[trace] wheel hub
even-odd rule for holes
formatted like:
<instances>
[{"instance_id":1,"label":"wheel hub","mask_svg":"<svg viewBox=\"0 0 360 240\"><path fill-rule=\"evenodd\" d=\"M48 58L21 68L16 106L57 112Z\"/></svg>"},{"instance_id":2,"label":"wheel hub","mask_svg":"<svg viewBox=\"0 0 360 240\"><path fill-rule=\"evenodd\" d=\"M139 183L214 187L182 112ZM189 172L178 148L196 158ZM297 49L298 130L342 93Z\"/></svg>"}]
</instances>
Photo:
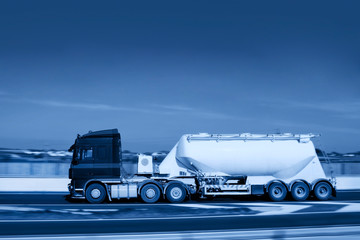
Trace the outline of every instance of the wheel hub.
<instances>
[{"instance_id":1,"label":"wheel hub","mask_svg":"<svg viewBox=\"0 0 360 240\"><path fill-rule=\"evenodd\" d=\"M93 189L91 192L91 197L95 199L99 198L101 194L101 191L98 189Z\"/></svg>"},{"instance_id":2,"label":"wheel hub","mask_svg":"<svg viewBox=\"0 0 360 240\"><path fill-rule=\"evenodd\" d=\"M145 193L146 197L150 199L155 197L156 193L154 189L147 189Z\"/></svg>"},{"instance_id":3,"label":"wheel hub","mask_svg":"<svg viewBox=\"0 0 360 240\"><path fill-rule=\"evenodd\" d=\"M179 187L175 187L171 189L170 194L172 198L177 199L181 198L182 194L182 192L180 188Z\"/></svg>"},{"instance_id":4,"label":"wheel hub","mask_svg":"<svg viewBox=\"0 0 360 240\"><path fill-rule=\"evenodd\" d=\"M320 194L322 195L326 195L327 193L327 189L325 187L321 187L319 190Z\"/></svg>"},{"instance_id":5,"label":"wheel hub","mask_svg":"<svg viewBox=\"0 0 360 240\"><path fill-rule=\"evenodd\" d=\"M277 195L281 195L282 193L282 192L281 188L277 187L275 188L274 189L274 194Z\"/></svg>"},{"instance_id":6,"label":"wheel hub","mask_svg":"<svg viewBox=\"0 0 360 240\"><path fill-rule=\"evenodd\" d=\"M296 192L299 196L303 196L305 193L305 189L301 187L298 187L296 191Z\"/></svg>"}]
</instances>

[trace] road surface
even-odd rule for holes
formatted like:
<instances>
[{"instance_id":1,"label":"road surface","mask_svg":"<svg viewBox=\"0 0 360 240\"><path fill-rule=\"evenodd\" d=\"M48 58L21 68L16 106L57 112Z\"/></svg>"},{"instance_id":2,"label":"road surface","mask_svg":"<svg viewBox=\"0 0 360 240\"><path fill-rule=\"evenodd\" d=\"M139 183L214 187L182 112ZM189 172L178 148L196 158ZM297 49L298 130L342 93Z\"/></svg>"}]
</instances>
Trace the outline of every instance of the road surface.
<instances>
[{"instance_id":1,"label":"road surface","mask_svg":"<svg viewBox=\"0 0 360 240\"><path fill-rule=\"evenodd\" d=\"M0 193L0 238L32 239L49 238L62 236L64 239L84 237L118 239L116 238L129 239L220 239L226 237L230 239L242 239L239 237L284 239L317 237L314 239L336 239L345 236L349 238L360 239L360 192L340 192L337 198L324 202L311 200L302 202L286 201L279 203L270 202L261 198L221 199L198 201L190 201L180 204L171 204L164 202L156 204L144 204L138 201L119 201L103 204L88 204L84 202L69 202L65 200L63 193L56 194L24 193Z\"/></svg>"}]
</instances>

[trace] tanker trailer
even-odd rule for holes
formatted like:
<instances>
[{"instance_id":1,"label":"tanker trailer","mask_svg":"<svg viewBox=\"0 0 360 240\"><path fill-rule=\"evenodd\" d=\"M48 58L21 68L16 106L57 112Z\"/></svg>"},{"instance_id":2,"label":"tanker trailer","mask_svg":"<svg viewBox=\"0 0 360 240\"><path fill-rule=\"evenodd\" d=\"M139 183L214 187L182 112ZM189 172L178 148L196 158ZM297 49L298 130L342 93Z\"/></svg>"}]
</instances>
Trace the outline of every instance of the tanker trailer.
<instances>
[{"instance_id":1,"label":"tanker trailer","mask_svg":"<svg viewBox=\"0 0 360 240\"><path fill-rule=\"evenodd\" d=\"M251 134L205 134L183 135L164 160L160 163L151 156L139 154L137 163L133 161L130 169L122 155L120 134L117 129L110 129L78 135L69 151L73 151L73 157L69 171L69 177L71 181L69 185L70 198L77 199L85 199L92 203L100 203L106 200L119 199L140 198L147 203L154 203L163 198L171 202L181 202L192 196L209 197L221 195L267 195L274 201L282 201L289 192L295 200L306 200L311 194L320 200L327 200L331 195L335 195L335 179L325 176L311 140L316 135L310 134L273 134L269 135Z\"/></svg>"},{"instance_id":2,"label":"tanker trailer","mask_svg":"<svg viewBox=\"0 0 360 240\"><path fill-rule=\"evenodd\" d=\"M326 176L315 151L311 138L319 136L312 134L188 134L183 136L160 165L159 169L161 174L168 174L170 178L181 178L194 176L198 184L198 193L204 197L223 195L268 195L272 201L282 201L289 192L294 200L303 201L312 195L321 200L326 200L336 193L335 184L335 178Z\"/></svg>"}]
</instances>

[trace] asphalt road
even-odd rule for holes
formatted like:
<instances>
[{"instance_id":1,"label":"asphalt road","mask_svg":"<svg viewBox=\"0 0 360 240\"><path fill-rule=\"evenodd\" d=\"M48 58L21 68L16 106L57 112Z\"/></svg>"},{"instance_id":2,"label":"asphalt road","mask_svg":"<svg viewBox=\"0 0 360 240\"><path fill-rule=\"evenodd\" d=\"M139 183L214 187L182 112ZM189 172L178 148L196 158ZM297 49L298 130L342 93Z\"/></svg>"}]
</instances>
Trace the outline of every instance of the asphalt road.
<instances>
[{"instance_id":1,"label":"asphalt road","mask_svg":"<svg viewBox=\"0 0 360 240\"><path fill-rule=\"evenodd\" d=\"M49 220L43 221L36 220L30 221L0 222L0 229L1 235L18 235L65 234L118 233L140 233L159 232L182 231L226 230L245 229L291 227L299 227L339 225L360 225L360 213L324 213L322 214L310 214L300 215L295 217L291 215L263 216L228 216L220 217L184 218L145 219L123 220L96 220L62 221L58 220L50 221Z\"/></svg>"},{"instance_id":2,"label":"asphalt road","mask_svg":"<svg viewBox=\"0 0 360 240\"><path fill-rule=\"evenodd\" d=\"M164 202L156 204L144 204L139 201L119 201L102 204L88 204L84 202L69 202L65 200L64 194L18 193L0 193L0 237L25 235L40 236L66 234L122 234L195 231L200 232L217 230L221 231L292 228L299 228L339 226L360 226L360 192L339 192L338 197L329 201L323 202L310 200L302 202L288 201L277 203L267 201L262 198L244 198L238 199L230 198L213 199L215 200L190 201L180 204L171 204Z\"/></svg>"},{"instance_id":3,"label":"asphalt road","mask_svg":"<svg viewBox=\"0 0 360 240\"><path fill-rule=\"evenodd\" d=\"M53 193L49 192L45 193L19 192L0 192L0 204L68 204L72 203L65 199L66 193ZM199 201L204 203L209 202L221 202L225 201L227 202L231 201L236 202L240 202L257 201L261 202L268 201L265 197L258 197L240 196L242 197L217 198L213 200L208 200L204 199ZM332 197L331 201L356 200L360 200L360 190L356 191L338 191L336 198ZM141 203L141 201L134 199L129 199L131 200L114 201L109 204L126 203ZM80 201L73 201L80 203L86 203L86 201ZM291 201L290 199L287 200Z\"/></svg>"}]
</instances>

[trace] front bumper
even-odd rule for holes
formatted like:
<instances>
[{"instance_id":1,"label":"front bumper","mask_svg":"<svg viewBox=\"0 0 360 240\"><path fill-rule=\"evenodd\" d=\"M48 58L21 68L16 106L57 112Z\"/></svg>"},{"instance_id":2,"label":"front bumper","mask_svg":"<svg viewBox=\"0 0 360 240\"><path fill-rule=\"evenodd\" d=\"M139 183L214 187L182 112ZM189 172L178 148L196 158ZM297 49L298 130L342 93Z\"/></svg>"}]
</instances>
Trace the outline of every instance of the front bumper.
<instances>
[{"instance_id":1,"label":"front bumper","mask_svg":"<svg viewBox=\"0 0 360 240\"><path fill-rule=\"evenodd\" d=\"M73 199L85 199L85 197L82 190L83 189L79 190L75 189L73 182L72 180L72 182L68 184L68 189L70 193L70 198Z\"/></svg>"}]
</instances>

